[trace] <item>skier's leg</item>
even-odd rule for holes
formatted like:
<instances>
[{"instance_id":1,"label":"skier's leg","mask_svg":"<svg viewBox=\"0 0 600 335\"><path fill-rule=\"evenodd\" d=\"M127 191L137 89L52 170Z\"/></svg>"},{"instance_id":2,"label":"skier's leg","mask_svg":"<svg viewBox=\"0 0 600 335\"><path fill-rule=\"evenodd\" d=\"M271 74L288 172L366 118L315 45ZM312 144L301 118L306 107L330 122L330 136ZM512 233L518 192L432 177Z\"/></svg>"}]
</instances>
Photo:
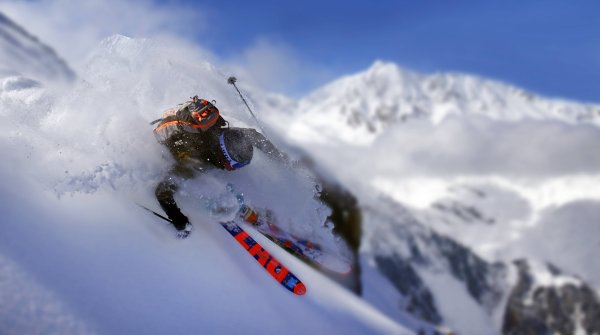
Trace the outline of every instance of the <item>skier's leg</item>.
<instances>
[{"instance_id":1,"label":"skier's leg","mask_svg":"<svg viewBox=\"0 0 600 335\"><path fill-rule=\"evenodd\" d=\"M330 182L322 181L322 190L320 194L320 198L332 211L329 219L334 225L333 232L344 240L350 248L354 256L353 265L353 272L352 279L345 284L359 295L362 293L362 284L360 278L359 250L360 246L362 231L362 213L356 199L350 192L338 185Z\"/></svg>"}]
</instances>

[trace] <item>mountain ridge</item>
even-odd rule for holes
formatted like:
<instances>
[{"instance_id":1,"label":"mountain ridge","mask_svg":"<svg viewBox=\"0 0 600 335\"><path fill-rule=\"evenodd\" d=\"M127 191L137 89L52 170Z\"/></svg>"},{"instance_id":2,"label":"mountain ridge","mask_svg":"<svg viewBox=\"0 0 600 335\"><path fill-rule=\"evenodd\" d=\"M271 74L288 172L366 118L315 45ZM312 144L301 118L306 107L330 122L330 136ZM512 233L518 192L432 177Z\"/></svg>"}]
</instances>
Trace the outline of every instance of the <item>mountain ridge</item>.
<instances>
[{"instance_id":1,"label":"mountain ridge","mask_svg":"<svg viewBox=\"0 0 600 335\"><path fill-rule=\"evenodd\" d=\"M71 82L76 78L76 74L63 59L59 57L55 50L50 47L28 32L22 27L0 12L0 71L6 73L3 75L22 75L46 83Z\"/></svg>"},{"instance_id":2,"label":"mountain ridge","mask_svg":"<svg viewBox=\"0 0 600 335\"><path fill-rule=\"evenodd\" d=\"M418 118L425 118L437 125L450 115L464 116L473 115L481 115L495 120L518 121L525 119L551 119L571 123L589 123L600 127L600 105L579 103L572 101L543 97L517 87L497 81L476 76L449 72L426 75L404 69L392 62L375 61L370 68L364 71L338 79L314 91L300 100L295 112L296 118L292 126L292 139L314 141L314 137L305 135L322 133L327 138L348 143L369 144L391 125Z\"/></svg>"}]
</instances>

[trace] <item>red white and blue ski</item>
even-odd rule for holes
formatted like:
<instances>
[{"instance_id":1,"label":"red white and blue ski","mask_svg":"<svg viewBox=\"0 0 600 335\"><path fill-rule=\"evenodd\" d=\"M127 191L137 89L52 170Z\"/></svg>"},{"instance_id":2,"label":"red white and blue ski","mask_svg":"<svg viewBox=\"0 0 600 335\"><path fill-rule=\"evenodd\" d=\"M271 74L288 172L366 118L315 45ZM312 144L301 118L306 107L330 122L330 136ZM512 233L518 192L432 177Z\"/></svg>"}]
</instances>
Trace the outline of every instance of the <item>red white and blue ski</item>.
<instances>
[{"instance_id":1,"label":"red white and blue ski","mask_svg":"<svg viewBox=\"0 0 600 335\"><path fill-rule=\"evenodd\" d=\"M287 289L297 295L304 295L306 292L306 286L287 268L267 251L236 223L231 220L226 222L219 222L234 238L273 278ZM142 205L139 206L160 218L168 222L173 223L170 219Z\"/></svg>"},{"instance_id":2,"label":"red white and blue ski","mask_svg":"<svg viewBox=\"0 0 600 335\"><path fill-rule=\"evenodd\" d=\"M243 193L236 192L234 185L230 183L226 185L228 192L235 196L240 207L238 213L241 218L247 223L251 224L253 228L273 242L300 259L317 267L341 274L346 275L352 272L351 262L338 257L331 253L326 251L319 245L308 240L300 238L280 228L274 223L269 215L263 215L246 205Z\"/></svg>"},{"instance_id":3,"label":"red white and blue ski","mask_svg":"<svg viewBox=\"0 0 600 335\"><path fill-rule=\"evenodd\" d=\"M277 281L290 291L298 295L304 295L307 291L306 287L295 275L268 252L234 221L230 221L226 222L219 222L257 262Z\"/></svg>"},{"instance_id":4,"label":"red white and blue ski","mask_svg":"<svg viewBox=\"0 0 600 335\"><path fill-rule=\"evenodd\" d=\"M297 257L307 262L334 272L345 275L351 273L352 267L349 262L324 251L320 245L305 239L300 238L279 228L276 224L272 223L268 217L262 217L255 211L246 205L242 205L240 211L240 215L245 221L253 226L256 230L276 244Z\"/></svg>"}]
</instances>

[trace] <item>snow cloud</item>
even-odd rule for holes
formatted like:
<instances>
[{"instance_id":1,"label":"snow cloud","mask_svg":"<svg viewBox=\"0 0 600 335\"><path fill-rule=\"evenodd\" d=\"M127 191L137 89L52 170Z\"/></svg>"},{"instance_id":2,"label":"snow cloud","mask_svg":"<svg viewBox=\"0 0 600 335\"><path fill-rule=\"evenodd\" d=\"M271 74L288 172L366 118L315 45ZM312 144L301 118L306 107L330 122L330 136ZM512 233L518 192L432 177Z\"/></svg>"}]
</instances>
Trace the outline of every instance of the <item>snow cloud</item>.
<instances>
[{"instance_id":1,"label":"snow cloud","mask_svg":"<svg viewBox=\"0 0 600 335\"><path fill-rule=\"evenodd\" d=\"M288 44L265 37L258 37L241 52L234 55L217 59L213 53L207 52L207 45L202 45L202 39L210 40L214 32L220 26L211 24L211 9L172 2L168 2L160 4L149 0L130 0L126 1L110 0L73 1L67 0L54 0L20 1L9 0L0 3L0 10L43 42L56 49L58 54L77 70L84 65L86 57L98 46L99 42L108 37L117 34L135 38L151 38L184 41L189 47L202 48L204 52L211 55L211 61L248 82L270 91L291 94L295 92L304 92L318 84L334 78L334 74L325 68L306 61Z\"/></svg>"},{"instance_id":2,"label":"snow cloud","mask_svg":"<svg viewBox=\"0 0 600 335\"><path fill-rule=\"evenodd\" d=\"M149 0L132 0L128 1L108 0L73 1L67 0L57 0L17 1L10 0L0 3L0 10L21 25L28 31L56 49L58 53L76 68L90 51L96 47L101 40L114 34L121 34L133 37L184 36L191 39L206 29L205 22L202 18L205 14L199 6L185 7L172 3L161 5Z\"/></svg>"},{"instance_id":3,"label":"snow cloud","mask_svg":"<svg viewBox=\"0 0 600 335\"><path fill-rule=\"evenodd\" d=\"M592 126L572 125L556 121L543 121L501 122L479 117L448 118L437 127L426 120L406 123L389 132L374 145L374 156L387 158L380 161L380 168L396 174L399 170L411 174L424 174L444 176L461 175L503 175L509 177L548 177L572 174L594 174L600 172L600 152L594 149L600 141L600 129ZM395 146L385 145L393 142Z\"/></svg>"}]
</instances>

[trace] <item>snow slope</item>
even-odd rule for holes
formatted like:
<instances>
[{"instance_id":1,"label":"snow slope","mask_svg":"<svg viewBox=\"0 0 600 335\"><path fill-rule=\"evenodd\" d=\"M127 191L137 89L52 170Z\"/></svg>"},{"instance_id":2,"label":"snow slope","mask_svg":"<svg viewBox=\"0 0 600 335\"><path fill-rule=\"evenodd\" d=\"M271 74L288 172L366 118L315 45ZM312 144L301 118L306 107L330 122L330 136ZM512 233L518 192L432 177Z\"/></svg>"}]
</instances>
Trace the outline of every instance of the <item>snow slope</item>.
<instances>
[{"instance_id":1,"label":"snow slope","mask_svg":"<svg viewBox=\"0 0 600 335\"><path fill-rule=\"evenodd\" d=\"M407 330L383 316L353 295L272 246L273 253L301 277L310 290L304 298L292 295L266 275L222 228L208 222L204 224L196 219L196 232L186 242L174 239L171 231L144 212L136 208L129 198L120 197L118 193L98 191L91 195L80 195L59 199L52 194L17 178L10 178L20 186L19 190L4 195L2 209L3 213L2 256L19 264L28 275L41 282L56 298L50 299L36 296L33 301L40 309L51 309L54 304L66 305L67 311L57 311L63 319L74 318L92 333L106 334L125 333L161 334L168 333L235 333L242 329L265 333L285 333L298 334L307 332L327 334L342 331L349 333L410 334ZM11 333L34 333L37 325L23 324L19 310L10 310L3 317L18 324L4 323L1 327ZM23 280L16 278L5 285L16 295L24 294L20 287ZM59 333L65 332L72 323L55 325Z\"/></svg>"},{"instance_id":2,"label":"snow slope","mask_svg":"<svg viewBox=\"0 0 600 335\"><path fill-rule=\"evenodd\" d=\"M0 151L4 158L0 163L2 230L0 237L0 266L5 269L0 278L3 290L1 330L8 334L82 333L99 334L238 333L242 330L253 333L320 334L412 334L421 328L430 332L433 328L408 316L400 324L385 316L367 303L258 236L258 240L305 282L309 292L303 297L294 296L274 282L221 227L213 223L203 207L210 196L218 196L227 181L232 182L257 206L269 205L283 218L283 223L306 235L327 237L330 232L319 227L327 213L314 198L314 185L304 176L286 168L275 166L259 153L249 168L228 174L217 171L208 176L185 183L179 196L183 210L192 218L196 231L185 241L176 240L171 229L135 205L141 203L157 209L153 193L154 188L172 161L154 139L148 122L160 116L161 111L197 93L214 99L233 125L242 126L249 120L235 94L226 84L226 79L193 48L167 41L133 40L120 35L105 40L91 56L80 80L65 94L50 91L39 85L27 85L24 77L2 77L4 85L0 93ZM21 300L21 308L9 309L3 302ZM23 85L6 85L19 80ZM203 193L212 186L212 194Z\"/></svg>"}]
</instances>

